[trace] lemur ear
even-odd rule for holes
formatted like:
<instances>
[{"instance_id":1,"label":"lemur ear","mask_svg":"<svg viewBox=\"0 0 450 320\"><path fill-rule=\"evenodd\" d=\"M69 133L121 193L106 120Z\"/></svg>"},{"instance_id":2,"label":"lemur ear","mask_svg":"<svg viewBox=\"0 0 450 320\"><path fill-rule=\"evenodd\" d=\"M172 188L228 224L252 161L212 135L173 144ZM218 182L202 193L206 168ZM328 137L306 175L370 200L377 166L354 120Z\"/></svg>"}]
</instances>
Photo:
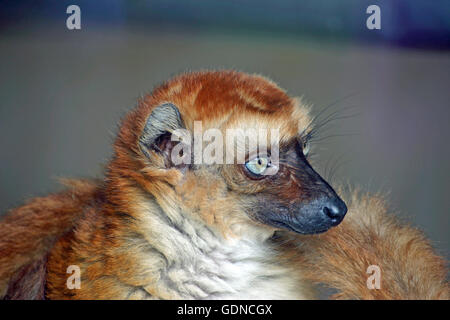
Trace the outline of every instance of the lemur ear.
<instances>
[{"instance_id":1,"label":"lemur ear","mask_svg":"<svg viewBox=\"0 0 450 320\"><path fill-rule=\"evenodd\" d=\"M171 133L177 129L185 128L178 109L173 103L164 103L153 110L147 120L142 134L139 139L139 145L143 153L150 159L150 150L156 150L169 156L173 145L171 142Z\"/></svg>"}]
</instances>

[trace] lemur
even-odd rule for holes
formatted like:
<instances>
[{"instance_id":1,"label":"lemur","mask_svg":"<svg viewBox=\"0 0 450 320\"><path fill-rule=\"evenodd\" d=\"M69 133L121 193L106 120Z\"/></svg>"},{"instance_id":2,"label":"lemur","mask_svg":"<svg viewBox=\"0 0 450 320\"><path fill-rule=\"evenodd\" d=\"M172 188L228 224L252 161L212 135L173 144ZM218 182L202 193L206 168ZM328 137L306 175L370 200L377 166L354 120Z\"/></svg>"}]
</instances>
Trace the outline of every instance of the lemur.
<instances>
[{"instance_id":1,"label":"lemur","mask_svg":"<svg viewBox=\"0 0 450 320\"><path fill-rule=\"evenodd\" d=\"M292 98L268 78L234 71L202 71L179 75L163 84L139 101L137 107L124 118L115 141L113 155L101 180L65 180L66 189L58 193L31 200L21 207L10 210L0 223L0 297L7 299L316 299L316 284L320 283L337 291L331 298L342 299L449 299L446 261L435 253L428 241L420 231L398 221L388 210L382 197L358 192L337 192L313 169L308 160L308 138L312 121L308 108L298 99ZM178 128L193 132L194 121L202 121L204 131L209 128L277 128L279 132L279 161L276 173L269 175L260 174L271 166L270 160L259 155L253 159L247 154L244 164L175 164L170 156L180 143L170 137ZM381 278L380 286L374 289L367 285L367 270L370 265L378 265ZM67 285L69 265L80 269L80 285L77 289Z\"/></svg>"}]
</instances>

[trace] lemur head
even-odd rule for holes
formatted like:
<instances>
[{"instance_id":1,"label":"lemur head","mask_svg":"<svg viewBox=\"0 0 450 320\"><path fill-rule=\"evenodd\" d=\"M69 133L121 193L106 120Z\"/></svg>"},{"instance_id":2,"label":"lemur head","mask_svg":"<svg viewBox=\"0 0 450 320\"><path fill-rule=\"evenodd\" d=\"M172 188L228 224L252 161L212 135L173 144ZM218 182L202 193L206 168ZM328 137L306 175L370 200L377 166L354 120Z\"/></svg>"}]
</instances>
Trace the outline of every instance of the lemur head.
<instances>
[{"instance_id":1,"label":"lemur head","mask_svg":"<svg viewBox=\"0 0 450 320\"><path fill-rule=\"evenodd\" d=\"M303 234L321 233L339 224L346 214L346 206L329 184L308 163L308 132L311 121L307 109L299 100L290 97L274 83L264 77L231 71L185 73L165 83L140 101L138 107L125 118L115 144L115 156L109 167L109 180L113 182L113 189L126 193L126 197L116 193L115 200L119 203L141 202L147 195L154 199L173 223L180 223L184 216L194 219L222 233L240 235L251 229L271 234L278 229L285 229ZM256 148L250 148L251 143L248 135L240 146L234 144L239 134L257 133L259 141L265 141ZM229 131L237 135L229 139ZM237 161L240 153L243 161Z\"/></svg>"}]
</instances>

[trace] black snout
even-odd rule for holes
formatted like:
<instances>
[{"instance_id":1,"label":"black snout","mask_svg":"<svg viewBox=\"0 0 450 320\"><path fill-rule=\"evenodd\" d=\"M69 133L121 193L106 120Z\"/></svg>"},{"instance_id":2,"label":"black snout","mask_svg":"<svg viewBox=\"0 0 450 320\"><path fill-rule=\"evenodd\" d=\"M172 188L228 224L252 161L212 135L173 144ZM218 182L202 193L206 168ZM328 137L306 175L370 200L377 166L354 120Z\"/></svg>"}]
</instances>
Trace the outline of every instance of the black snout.
<instances>
[{"instance_id":1,"label":"black snout","mask_svg":"<svg viewBox=\"0 0 450 320\"><path fill-rule=\"evenodd\" d=\"M343 201L339 198L335 197L333 198L327 200L329 201L325 201L322 211L330 220L331 225L335 226L339 224L343 219L345 215L347 212L347 207Z\"/></svg>"},{"instance_id":2,"label":"black snout","mask_svg":"<svg viewBox=\"0 0 450 320\"><path fill-rule=\"evenodd\" d=\"M298 210L294 216L288 219L288 225L295 231L302 233L319 233L327 231L330 228L338 225L343 220L345 215L347 212L347 207L343 201L334 192L330 195L323 195L316 199L302 204L297 210Z\"/></svg>"},{"instance_id":3,"label":"black snout","mask_svg":"<svg viewBox=\"0 0 450 320\"><path fill-rule=\"evenodd\" d=\"M343 201L336 195L332 195L330 196L323 196L306 203L304 203L296 208L294 214L276 214L273 219L271 219L270 224L275 226L284 228L303 234L308 234L321 233L326 231L330 228L338 225L343 220L345 215L347 212L347 207Z\"/></svg>"},{"instance_id":4,"label":"black snout","mask_svg":"<svg viewBox=\"0 0 450 320\"><path fill-rule=\"evenodd\" d=\"M298 199L289 198L288 204L284 201L278 201L275 197L272 202L278 205L274 208L262 208L260 211L265 213L258 218L273 226L290 230L302 234L314 234L324 232L342 222L347 212L347 206L328 183L314 170L303 155L299 151L283 161L290 164L290 175L291 179L286 183L293 191L297 185L299 194Z\"/></svg>"}]
</instances>

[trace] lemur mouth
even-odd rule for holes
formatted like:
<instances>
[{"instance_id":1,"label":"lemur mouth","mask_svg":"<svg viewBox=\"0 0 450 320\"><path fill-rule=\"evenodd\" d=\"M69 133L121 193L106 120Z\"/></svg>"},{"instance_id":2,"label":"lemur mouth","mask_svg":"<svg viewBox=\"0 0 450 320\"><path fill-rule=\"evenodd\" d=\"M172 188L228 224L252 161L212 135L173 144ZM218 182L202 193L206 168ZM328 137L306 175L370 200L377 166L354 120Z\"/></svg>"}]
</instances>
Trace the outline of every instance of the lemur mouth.
<instances>
[{"instance_id":1,"label":"lemur mouth","mask_svg":"<svg viewBox=\"0 0 450 320\"><path fill-rule=\"evenodd\" d=\"M300 230L294 226L291 225L287 223L277 220L270 220L270 224L275 227L278 227L292 231L296 233L305 235L318 234L323 233L329 230L329 228L326 228L308 231Z\"/></svg>"}]
</instances>

